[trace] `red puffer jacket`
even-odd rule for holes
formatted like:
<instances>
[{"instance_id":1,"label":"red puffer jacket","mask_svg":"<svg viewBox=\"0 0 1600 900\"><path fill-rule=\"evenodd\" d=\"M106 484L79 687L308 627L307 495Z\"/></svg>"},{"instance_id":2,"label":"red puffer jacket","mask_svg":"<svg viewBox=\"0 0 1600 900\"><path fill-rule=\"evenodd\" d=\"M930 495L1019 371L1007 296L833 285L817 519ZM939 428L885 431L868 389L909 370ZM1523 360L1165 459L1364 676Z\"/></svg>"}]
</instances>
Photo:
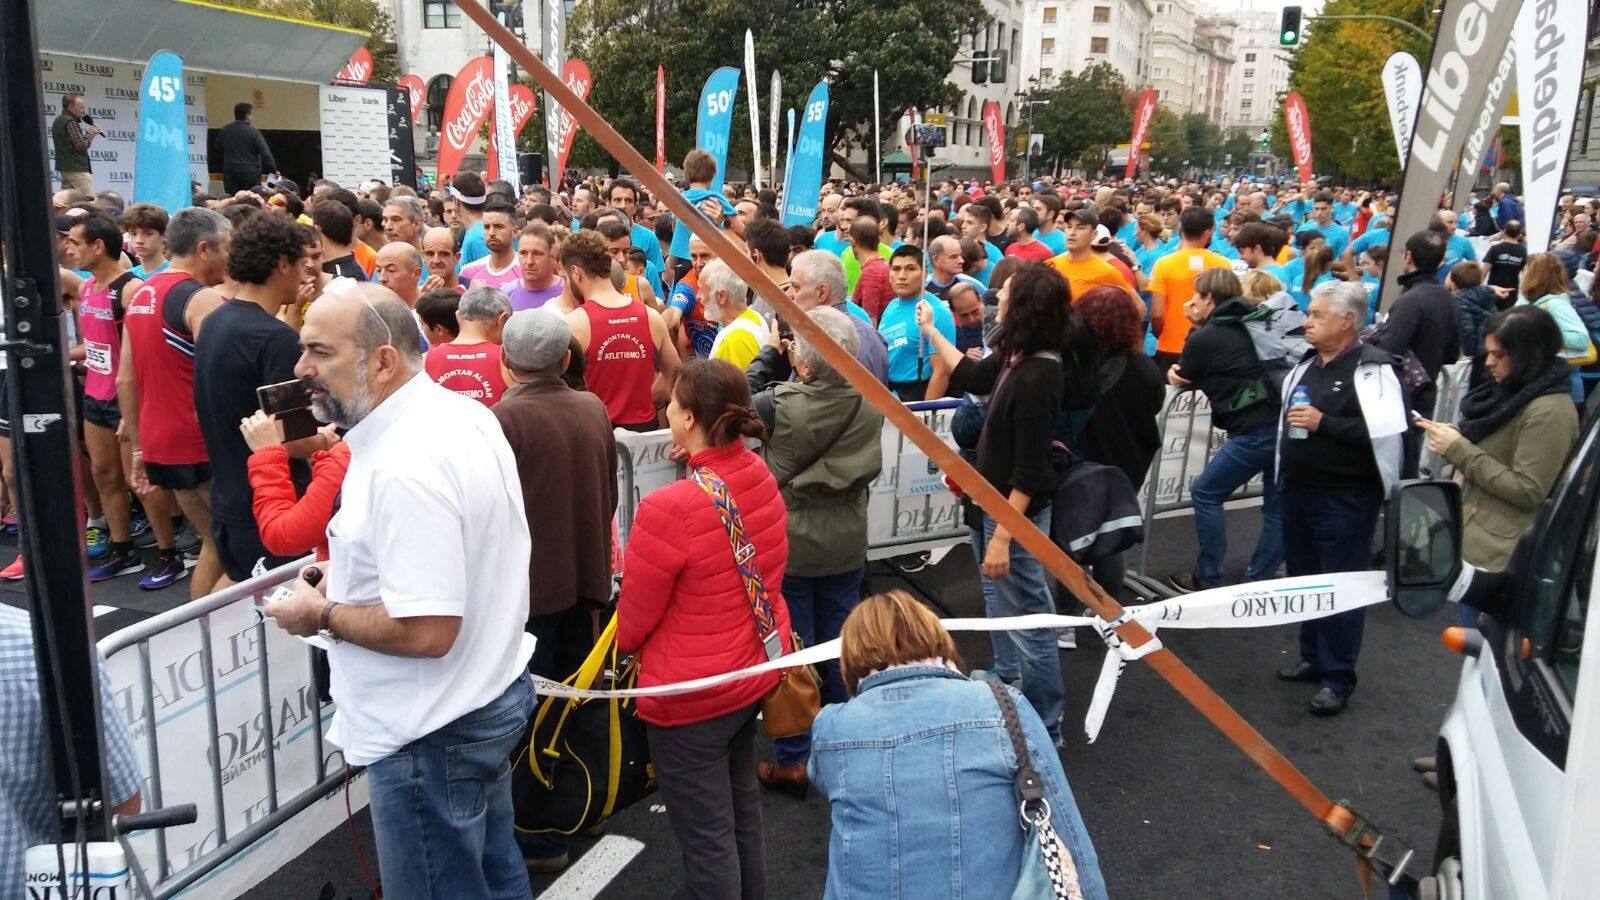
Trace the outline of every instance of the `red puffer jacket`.
<instances>
[{"instance_id":1,"label":"red puffer jacket","mask_svg":"<svg viewBox=\"0 0 1600 900\"><path fill-rule=\"evenodd\" d=\"M671 683L737 670L766 661L723 522L705 491L692 480L683 480L644 496L637 512L626 549L618 611L617 645L622 652L640 651L639 687ZM704 450L689 458L690 467L708 467L725 482L740 512L771 602L786 652L792 650L788 609L780 591L787 558L786 511L775 480L763 461L739 443ZM751 706L777 684L776 672L684 695L638 699L640 719L659 726L688 725Z\"/></svg>"}]
</instances>

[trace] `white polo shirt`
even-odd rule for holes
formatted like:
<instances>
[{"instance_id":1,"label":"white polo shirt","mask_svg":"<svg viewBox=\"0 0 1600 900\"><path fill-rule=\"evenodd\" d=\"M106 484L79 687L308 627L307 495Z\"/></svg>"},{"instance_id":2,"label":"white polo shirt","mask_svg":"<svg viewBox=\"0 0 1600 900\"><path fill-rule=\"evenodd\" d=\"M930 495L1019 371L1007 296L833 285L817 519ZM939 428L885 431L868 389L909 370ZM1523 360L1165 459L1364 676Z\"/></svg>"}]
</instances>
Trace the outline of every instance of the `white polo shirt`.
<instances>
[{"instance_id":1,"label":"white polo shirt","mask_svg":"<svg viewBox=\"0 0 1600 900\"><path fill-rule=\"evenodd\" d=\"M340 509L328 527L330 562L327 596L336 602L357 605L382 603L391 617L450 616L463 620L450 652L438 659L391 656L341 641L330 649L331 689L338 706L328 735L353 764L367 765L497 699L526 669L533 643L524 632L529 609L530 538L515 460L498 422L485 406L437 385L420 371L345 435L352 457L343 485Z\"/></svg>"}]
</instances>

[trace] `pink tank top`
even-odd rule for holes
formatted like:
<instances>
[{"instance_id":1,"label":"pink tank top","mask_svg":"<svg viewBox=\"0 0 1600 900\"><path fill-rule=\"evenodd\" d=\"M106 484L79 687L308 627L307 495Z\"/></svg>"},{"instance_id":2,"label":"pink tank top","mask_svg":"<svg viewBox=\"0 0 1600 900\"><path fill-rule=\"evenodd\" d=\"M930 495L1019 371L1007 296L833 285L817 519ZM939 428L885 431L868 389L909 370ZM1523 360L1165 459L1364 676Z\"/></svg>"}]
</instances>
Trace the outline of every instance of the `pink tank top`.
<instances>
[{"instance_id":1,"label":"pink tank top","mask_svg":"<svg viewBox=\"0 0 1600 900\"><path fill-rule=\"evenodd\" d=\"M612 424L616 426L636 426L655 423L656 414L651 387L657 368L657 353L645 306L636 299L624 307L609 308L587 301L581 306L590 322L590 339L585 358L584 379L589 389L605 403Z\"/></svg>"},{"instance_id":2,"label":"pink tank top","mask_svg":"<svg viewBox=\"0 0 1600 900\"><path fill-rule=\"evenodd\" d=\"M117 398L116 375L120 357L121 332L124 307L121 295L127 284L135 277L128 271L106 286L100 286L92 276L84 283L81 294L80 315L81 334L85 351L85 395L100 401L111 401Z\"/></svg>"}]
</instances>

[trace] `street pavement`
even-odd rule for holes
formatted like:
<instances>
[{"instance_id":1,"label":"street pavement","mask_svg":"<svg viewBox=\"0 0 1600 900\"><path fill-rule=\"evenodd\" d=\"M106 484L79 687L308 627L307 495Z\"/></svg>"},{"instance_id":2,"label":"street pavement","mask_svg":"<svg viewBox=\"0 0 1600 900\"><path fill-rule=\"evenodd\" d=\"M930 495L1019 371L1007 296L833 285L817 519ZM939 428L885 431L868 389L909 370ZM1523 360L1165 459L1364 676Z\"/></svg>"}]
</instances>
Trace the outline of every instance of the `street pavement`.
<instances>
[{"instance_id":1,"label":"street pavement","mask_svg":"<svg viewBox=\"0 0 1600 900\"><path fill-rule=\"evenodd\" d=\"M1085 744L1080 726L1104 651L1090 634L1081 633L1079 650L1061 656L1069 692L1064 766L1097 850L1112 897L1351 898L1359 895L1356 868L1348 851L1146 666L1129 665L1096 744ZM1330 796L1350 804L1430 858L1439 818L1437 800L1408 765L1411 758L1431 753L1436 730L1454 690L1460 661L1437 640L1447 620L1407 621L1385 605L1370 612L1357 691L1344 714L1316 720L1304 711L1313 686L1279 683L1272 672L1296 657L1296 628L1164 632L1165 643ZM680 857L658 795L615 815L603 837L576 839L573 867L561 876L535 879L536 895L551 898L660 898L678 883ZM828 804L814 791L804 802L768 793L765 798L769 898L820 897L827 871ZM368 893L353 851L350 829L339 829L249 894L250 900L365 897ZM982 615L976 570L970 554L960 547L938 564L901 580L884 563L873 566L874 587L908 586L948 615ZM1158 520L1152 534L1151 572L1162 577L1187 568L1194 543L1191 517ZM1236 577L1249 554L1259 522L1259 506L1228 512L1231 570ZM956 641L969 666L986 665L992 657L983 635L960 634ZM373 860L369 821L363 812L354 825ZM991 896L1004 896L1010 887L997 884Z\"/></svg>"},{"instance_id":2,"label":"street pavement","mask_svg":"<svg viewBox=\"0 0 1600 900\"><path fill-rule=\"evenodd\" d=\"M1147 667L1129 664L1096 744L1085 743L1080 725L1105 651L1090 633L1080 632L1080 650L1062 653L1068 700L1064 764L1113 897L1347 898L1359 895L1353 858L1322 827ZM1272 671L1295 658L1295 627L1163 632L1165 643L1330 796L1348 802L1429 858L1438 824L1438 801L1409 767L1410 758L1431 753L1438 724L1453 693L1460 660L1437 640L1447 618L1416 623L1380 605L1369 613L1357 691L1345 713L1331 719L1314 719L1304 711L1313 686L1277 682ZM573 867L562 875L534 881L539 897L656 898L677 883L680 859L660 798L654 795L613 817L604 837L575 840ZM828 804L814 791L804 802L769 793L765 798L769 898L820 897L827 868ZM254 900L338 900L368 896L348 828L339 828L247 895ZM874 589L906 586L948 616L980 616L983 609L975 566L967 548L957 548L938 564L903 577L882 562L873 566ZM161 592L138 591L135 575L91 587L100 636L187 600L187 582ZM1192 518L1179 516L1158 520L1151 536L1151 574L1161 577L1183 570L1192 562ZM1242 570L1259 524L1258 505L1228 512L1230 572ZM969 666L987 665L993 657L984 635L959 634L956 641ZM368 817L363 811L353 823L370 860L375 860ZM0 599L20 604L22 583L0 584Z\"/></svg>"}]
</instances>

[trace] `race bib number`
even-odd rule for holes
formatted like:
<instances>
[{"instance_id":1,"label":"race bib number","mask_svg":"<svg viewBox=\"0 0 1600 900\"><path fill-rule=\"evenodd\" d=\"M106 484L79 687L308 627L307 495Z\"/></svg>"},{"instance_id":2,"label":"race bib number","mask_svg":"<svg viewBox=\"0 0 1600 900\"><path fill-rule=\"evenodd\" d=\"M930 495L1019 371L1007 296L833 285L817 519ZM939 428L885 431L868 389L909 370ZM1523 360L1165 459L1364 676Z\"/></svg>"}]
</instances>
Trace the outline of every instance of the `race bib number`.
<instances>
[{"instance_id":1,"label":"race bib number","mask_svg":"<svg viewBox=\"0 0 1600 900\"><path fill-rule=\"evenodd\" d=\"M109 344L86 340L84 344L86 352L85 360L88 370L101 375L110 376L112 372L112 352Z\"/></svg>"},{"instance_id":2,"label":"race bib number","mask_svg":"<svg viewBox=\"0 0 1600 900\"><path fill-rule=\"evenodd\" d=\"M1204 265L1204 260L1200 257L1196 255L1194 256L1190 256L1188 260L1189 268L1194 271L1199 271L1203 269Z\"/></svg>"}]
</instances>

